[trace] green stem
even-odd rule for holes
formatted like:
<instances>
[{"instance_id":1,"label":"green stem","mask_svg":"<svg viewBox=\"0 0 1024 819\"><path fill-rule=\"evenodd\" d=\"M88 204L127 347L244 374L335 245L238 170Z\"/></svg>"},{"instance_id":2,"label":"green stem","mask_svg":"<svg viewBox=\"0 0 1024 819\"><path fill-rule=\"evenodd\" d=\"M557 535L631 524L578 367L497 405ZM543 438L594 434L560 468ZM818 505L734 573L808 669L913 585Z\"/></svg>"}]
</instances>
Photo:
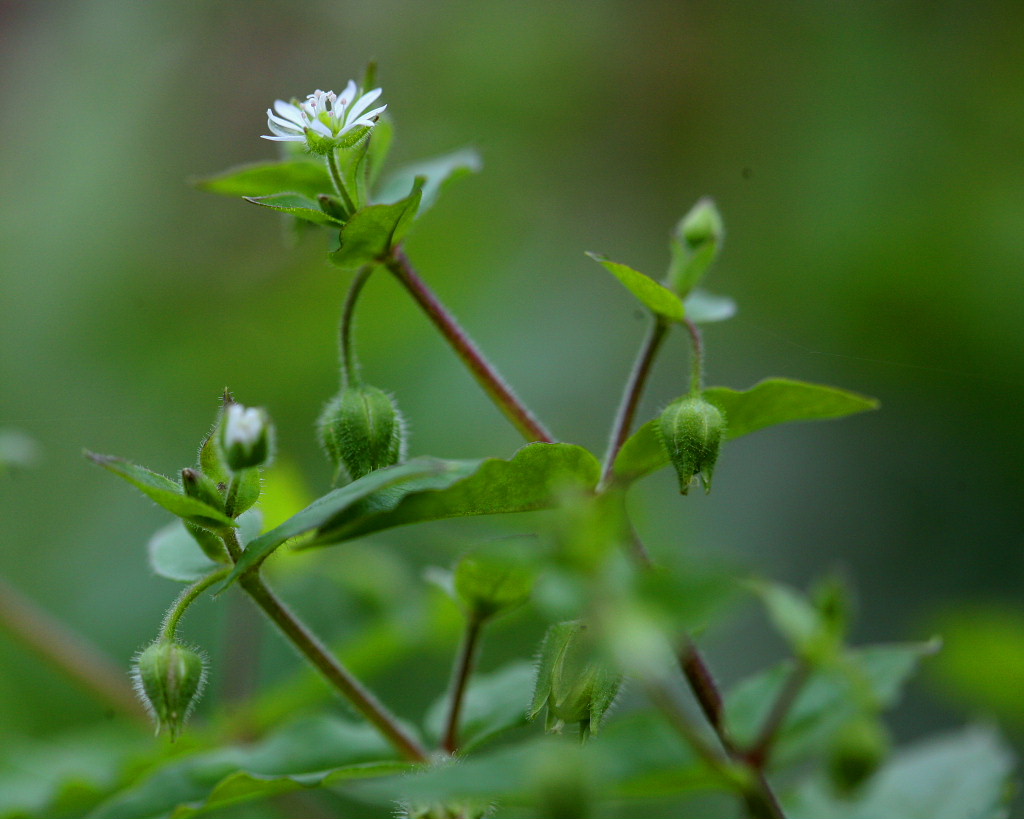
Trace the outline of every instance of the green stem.
<instances>
[{"instance_id":1,"label":"green stem","mask_svg":"<svg viewBox=\"0 0 1024 819\"><path fill-rule=\"evenodd\" d=\"M433 292L417 273L401 248L395 247L385 261L386 265L431 320L491 399L524 437L528 441L554 442L554 438L513 392L495 368L484 356Z\"/></svg>"},{"instance_id":2,"label":"green stem","mask_svg":"<svg viewBox=\"0 0 1024 819\"><path fill-rule=\"evenodd\" d=\"M298 617L283 604L254 570L242 575L239 581L241 586L294 646L324 677L333 686L407 759L417 762L428 762L428 753L413 736L406 732L395 717L340 663ZM242 549L235 529L228 529L222 534L229 552L236 563Z\"/></svg>"},{"instance_id":3,"label":"green stem","mask_svg":"<svg viewBox=\"0 0 1024 819\"><path fill-rule=\"evenodd\" d=\"M798 658L793 669L779 693L759 733L757 738L745 754L751 764L762 770L767 766L774 744L785 721L802 689L810 677L812 670L811 664L802 658Z\"/></svg>"},{"instance_id":4,"label":"green stem","mask_svg":"<svg viewBox=\"0 0 1024 819\"><path fill-rule=\"evenodd\" d=\"M335 187L338 193L342 198L349 216L353 215L357 209L344 183L337 160L336 152L332 149L327 155L327 163L330 174Z\"/></svg>"},{"instance_id":5,"label":"green stem","mask_svg":"<svg viewBox=\"0 0 1024 819\"><path fill-rule=\"evenodd\" d=\"M355 308L360 294L373 271L374 266L365 266L356 273L347 293L339 329L339 340L342 369L343 386L358 385L360 381L357 362L352 341Z\"/></svg>"},{"instance_id":6,"label":"green stem","mask_svg":"<svg viewBox=\"0 0 1024 819\"><path fill-rule=\"evenodd\" d=\"M174 640L178 624L187 609L198 597L204 591L214 584L224 579L231 572L231 567L226 567L210 574L183 590L168 611L163 623L159 637L162 640Z\"/></svg>"},{"instance_id":7,"label":"green stem","mask_svg":"<svg viewBox=\"0 0 1024 819\"><path fill-rule=\"evenodd\" d=\"M148 715L129 685L127 675L98 649L81 635L73 631L0 578L0 628L6 629L13 637L48 663L64 677L78 684L91 695L112 709L140 723L149 724Z\"/></svg>"},{"instance_id":8,"label":"green stem","mask_svg":"<svg viewBox=\"0 0 1024 819\"><path fill-rule=\"evenodd\" d=\"M699 397L703 390L704 380L704 348L700 330L692 320L685 318L684 323L690 336L692 349L691 362L691 373L690 396Z\"/></svg>"},{"instance_id":9,"label":"green stem","mask_svg":"<svg viewBox=\"0 0 1024 819\"><path fill-rule=\"evenodd\" d=\"M466 629L460 651L453 669L449 709L441 748L450 754L455 754L458 749L458 730L461 711L468 682L474 666L479 644L479 639L484 620L472 613L468 616Z\"/></svg>"},{"instance_id":10,"label":"green stem","mask_svg":"<svg viewBox=\"0 0 1024 819\"><path fill-rule=\"evenodd\" d=\"M602 484L607 485L612 479L615 459L630 433L637 408L651 371L652 366L670 327L662 317L656 316L639 350L627 383L614 421L604 462Z\"/></svg>"}]
</instances>

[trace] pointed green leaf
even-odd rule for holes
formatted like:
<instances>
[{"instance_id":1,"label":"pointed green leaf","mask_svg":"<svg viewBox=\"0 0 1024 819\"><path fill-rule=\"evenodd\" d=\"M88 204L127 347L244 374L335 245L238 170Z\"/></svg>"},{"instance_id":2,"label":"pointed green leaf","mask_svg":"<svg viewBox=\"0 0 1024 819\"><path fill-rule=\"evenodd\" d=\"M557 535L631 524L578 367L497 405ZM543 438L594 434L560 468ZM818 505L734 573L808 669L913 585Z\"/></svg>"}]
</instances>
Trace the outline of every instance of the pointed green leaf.
<instances>
[{"instance_id":1,"label":"pointed green leaf","mask_svg":"<svg viewBox=\"0 0 1024 819\"><path fill-rule=\"evenodd\" d=\"M696 289L690 293L684 301L686 316L692 321L699 324L723 321L733 317L737 311L737 306L734 300L726 296L717 295L701 289Z\"/></svg>"},{"instance_id":2,"label":"pointed green leaf","mask_svg":"<svg viewBox=\"0 0 1024 819\"><path fill-rule=\"evenodd\" d=\"M331 262L344 269L353 270L382 261L395 245L399 243L412 226L420 200L422 189L422 180L417 180L411 193L396 203L367 206L357 211L345 225L340 234L340 248L330 253Z\"/></svg>"},{"instance_id":3,"label":"pointed green leaf","mask_svg":"<svg viewBox=\"0 0 1024 819\"><path fill-rule=\"evenodd\" d=\"M785 379L768 379L743 392L723 387L710 388L704 391L704 398L719 407L726 417L726 439L734 439L766 427L786 422L831 419L875 409L880 405L876 399L838 388Z\"/></svg>"},{"instance_id":4,"label":"pointed green leaf","mask_svg":"<svg viewBox=\"0 0 1024 819\"><path fill-rule=\"evenodd\" d=\"M829 668L816 671L800 691L782 726L774 746L772 761L779 766L795 762L823 751L829 739L843 724L866 708L877 709L891 706L896 702L905 684L922 658L935 653L938 645L934 642L880 645L848 650L840 662ZM778 696L792 673L793 663L787 661L747 679L728 692L726 699L727 724L733 737L741 746L753 742Z\"/></svg>"},{"instance_id":5,"label":"pointed green leaf","mask_svg":"<svg viewBox=\"0 0 1024 819\"><path fill-rule=\"evenodd\" d=\"M283 193L256 197L247 196L243 197L248 202L280 212L314 224L330 227L340 227L343 223L336 218L326 213L320 208L315 200L300 195L288 193Z\"/></svg>"},{"instance_id":6,"label":"pointed green leaf","mask_svg":"<svg viewBox=\"0 0 1024 819\"><path fill-rule=\"evenodd\" d=\"M193 185L202 190L227 196L258 197L284 193L299 194L314 200L318 194L334 192L333 186L324 163L304 158L296 158L283 161L266 161L236 166L218 174L193 180Z\"/></svg>"},{"instance_id":7,"label":"pointed green leaf","mask_svg":"<svg viewBox=\"0 0 1024 819\"><path fill-rule=\"evenodd\" d=\"M424 178L422 199L419 205L418 213L423 214L435 203L444 189L452 182L460 178L480 171L482 162L477 152L469 148L464 148L450 153L411 164L400 169L383 184L376 198L379 201L386 203L394 202L404 195L416 178Z\"/></svg>"},{"instance_id":8,"label":"pointed green leaf","mask_svg":"<svg viewBox=\"0 0 1024 819\"><path fill-rule=\"evenodd\" d=\"M611 261L600 255L588 251L588 256L599 263L615 276L639 301L656 314L670 321L682 321L685 315L684 305L677 295L653 279L626 265Z\"/></svg>"},{"instance_id":9,"label":"pointed green leaf","mask_svg":"<svg viewBox=\"0 0 1024 819\"><path fill-rule=\"evenodd\" d=\"M960 732L926 740L901 751L870 780L862 791L849 798L838 797L820 778L814 778L796 791L786 803L786 816L790 819L872 819L876 817L898 817L902 819L1000 819L1008 815L1009 802L1014 790L1011 780L1014 766L1013 755L992 729L981 727L971 727Z\"/></svg>"},{"instance_id":10,"label":"pointed green leaf","mask_svg":"<svg viewBox=\"0 0 1024 819\"><path fill-rule=\"evenodd\" d=\"M446 518L532 511L555 507L568 488L592 492L600 477L600 463L591 453L581 447L569 444L533 443L520 448L509 461L492 458L451 469L445 477L443 486L434 480L431 485L419 486L412 482L395 486L367 497L358 505L349 507L321 526L307 546L334 544L396 526Z\"/></svg>"},{"instance_id":11,"label":"pointed green leaf","mask_svg":"<svg viewBox=\"0 0 1024 819\"><path fill-rule=\"evenodd\" d=\"M460 746L463 752L475 747L512 728L526 724L526 713L533 687L536 671L531 663L518 661L489 674L475 674L470 683L463 702L459 731ZM450 696L446 694L437 699L429 710L425 719L426 730L431 738L439 740L443 735L450 704Z\"/></svg>"},{"instance_id":12,"label":"pointed green leaf","mask_svg":"<svg viewBox=\"0 0 1024 819\"><path fill-rule=\"evenodd\" d=\"M117 457L85 452L89 459L129 482L161 506L176 515L209 528L232 527L236 525L232 519L213 507L197 499L184 495L180 486L169 478Z\"/></svg>"},{"instance_id":13,"label":"pointed green leaf","mask_svg":"<svg viewBox=\"0 0 1024 819\"><path fill-rule=\"evenodd\" d=\"M223 568L224 564L216 562L208 557L189 533L182 521L174 521L153 534L147 546L150 567L157 575L176 581L190 583L207 576L214 571ZM244 545L259 534L262 517L258 509L252 509L238 517L239 536Z\"/></svg>"},{"instance_id":14,"label":"pointed green leaf","mask_svg":"<svg viewBox=\"0 0 1024 819\"><path fill-rule=\"evenodd\" d=\"M704 391L704 398L722 411L726 422L724 440L731 440L773 425L787 422L832 419L878 408L877 400L842 389L786 379L769 379L744 392L721 387L709 388ZM670 461L658 435L658 419L653 419L636 431L625 443L616 457L614 466L616 479L623 484L628 484L667 465Z\"/></svg>"},{"instance_id":15,"label":"pointed green leaf","mask_svg":"<svg viewBox=\"0 0 1024 819\"><path fill-rule=\"evenodd\" d=\"M444 461L431 458L417 458L395 466L377 470L318 499L277 527L257 538L246 548L234 571L221 588L222 590L232 583L245 571L259 564L287 540L314 530L337 516L360 501L389 488L405 483L428 485L433 481L445 483L452 472L461 477L472 469L477 462Z\"/></svg>"}]
</instances>

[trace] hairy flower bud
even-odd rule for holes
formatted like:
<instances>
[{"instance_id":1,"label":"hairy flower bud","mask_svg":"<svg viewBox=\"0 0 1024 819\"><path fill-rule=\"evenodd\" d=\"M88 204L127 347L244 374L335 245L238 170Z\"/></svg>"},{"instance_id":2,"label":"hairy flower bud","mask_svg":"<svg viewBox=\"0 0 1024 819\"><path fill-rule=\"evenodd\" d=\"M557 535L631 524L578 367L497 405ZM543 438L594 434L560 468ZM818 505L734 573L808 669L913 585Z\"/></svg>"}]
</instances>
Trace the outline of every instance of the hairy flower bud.
<instances>
[{"instance_id":1,"label":"hairy flower bud","mask_svg":"<svg viewBox=\"0 0 1024 819\"><path fill-rule=\"evenodd\" d=\"M224 511L224 497L216 482L205 475L197 469L187 468L181 470L181 482L185 495L195 498L220 511Z\"/></svg>"},{"instance_id":2,"label":"hairy flower bud","mask_svg":"<svg viewBox=\"0 0 1024 819\"><path fill-rule=\"evenodd\" d=\"M239 404L233 403L226 406L220 429L220 447L228 467L235 472L263 464L270 458L273 441L273 426L266 411L260 408L247 408Z\"/></svg>"},{"instance_id":3,"label":"hairy flower bud","mask_svg":"<svg viewBox=\"0 0 1024 819\"><path fill-rule=\"evenodd\" d=\"M862 715L847 724L834 736L827 760L827 768L830 781L839 793L848 795L856 790L871 777L884 761L889 751L889 738L884 726L877 718Z\"/></svg>"},{"instance_id":4,"label":"hairy flower bud","mask_svg":"<svg viewBox=\"0 0 1024 819\"><path fill-rule=\"evenodd\" d=\"M587 626L581 621L569 621L551 626L547 632L541 646L533 701L527 715L531 721L547 706L546 731L559 733L566 724L579 723L581 741L597 731L602 720L618 695L622 678L594 655L594 650L585 637Z\"/></svg>"},{"instance_id":5,"label":"hairy flower bud","mask_svg":"<svg viewBox=\"0 0 1024 819\"><path fill-rule=\"evenodd\" d=\"M678 475L681 493L686 495L696 476L700 475L707 494L711 491L713 473L725 427L725 421L719 409L702 398L685 397L672 403L662 412L658 427L660 438Z\"/></svg>"},{"instance_id":6,"label":"hairy flower bud","mask_svg":"<svg viewBox=\"0 0 1024 819\"><path fill-rule=\"evenodd\" d=\"M370 385L360 384L347 386L327 404L318 422L318 434L321 444L336 468L335 483L340 484L351 482L375 470L397 463L401 458L404 445L404 421L393 400L383 391Z\"/></svg>"},{"instance_id":7,"label":"hairy flower bud","mask_svg":"<svg viewBox=\"0 0 1024 819\"><path fill-rule=\"evenodd\" d=\"M666 285L684 299L702 279L714 261L720 249L724 236L724 224L715 204L710 198L701 198L676 226L670 244L671 258Z\"/></svg>"},{"instance_id":8,"label":"hairy flower bud","mask_svg":"<svg viewBox=\"0 0 1024 819\"><path fill-rule=\"evenodd\" d=\"M157 722L157 732L168 729L172 741L179 735L193 707L200 697L206 681L206 664L204 659L197 651L170 640L158 640L137 655L132 671L133 682L140 699Z\"/></svg>"}]
</instances>

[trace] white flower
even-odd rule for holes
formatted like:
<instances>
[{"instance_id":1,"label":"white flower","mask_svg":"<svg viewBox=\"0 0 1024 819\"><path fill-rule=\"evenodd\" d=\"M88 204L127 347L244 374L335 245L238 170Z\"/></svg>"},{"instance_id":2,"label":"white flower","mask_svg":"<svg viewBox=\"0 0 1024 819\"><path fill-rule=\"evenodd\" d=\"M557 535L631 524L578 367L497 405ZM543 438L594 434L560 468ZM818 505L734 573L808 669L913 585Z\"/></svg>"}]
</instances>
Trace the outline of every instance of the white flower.
<instances>
[{"instance_id":1,"label":"white flower","mask_svg":"<svg viewBox=\"0 0 1024 819\"><path fill-rule=\"evenodd\" d=\"M264 428L264 416L258 408L247 408L240 404L235 403L228 406L224 434L224 444L228 447L238 444L250 448L258 439Z\"/></svg>"},{"instance_id":2,"label":"white flower","mask_svg":"<svg viewBox=\"0 0 1024 819\"><path fill-rule=\"evenodd\" d=\"M273 444L273 428L266 411L260 408L247 408L239 404L232 403L227 406L220 432L220 442L227 465L233 472L265 463L270 456Z\"/></svg>"},{"instance_id":3,"label":"white flower","mask_svg":"<svg viewBox=\"0 0 1024 819\"><path fill-rule=\"evenodd\" d=\"M332 141L359 127L373 127L379 115L386 109L386 105L367 110L381 95L383 89L377 88L360 95L354 82L350 80L341 94L320 90L308 95L306 101L296 104L278 100L274 104L274 110L268 109L268 126L273 135L262 135L265 139L277 141L311 142Z\"/></svg>"}]
</instances>

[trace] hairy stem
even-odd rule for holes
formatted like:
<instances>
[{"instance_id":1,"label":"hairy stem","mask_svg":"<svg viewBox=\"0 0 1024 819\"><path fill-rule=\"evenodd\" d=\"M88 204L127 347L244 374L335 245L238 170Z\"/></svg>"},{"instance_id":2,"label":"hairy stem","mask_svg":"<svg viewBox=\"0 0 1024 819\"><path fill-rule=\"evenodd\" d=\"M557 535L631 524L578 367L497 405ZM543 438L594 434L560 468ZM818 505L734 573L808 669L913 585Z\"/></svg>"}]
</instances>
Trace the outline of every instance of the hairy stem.
<instances>
[{"instance_id":1,"label":"hairy stem","mask_svg":"<svg viewBox=\"0 0 1024 819\"><path fill-rule=\"evenodd\" d=\"M703 390L704 374L704 348L700 330L692 320L685 318L684 323L690 336L692 352L691 359L691 377L690 392L691 396L699 396Z\"/></svg>"},{"instance_id":2,"label":"hairy stem","mask_svg":"<svg viewBox=\"0 0 1024 819\"><path fill-rule=\"evenodd\" d=\"M417 273L401 248L396 247L385 261L387 267L424 311L490 398L527 441L553 442L554 438L541 423L514 393L493 365L488 361L429 287Z\"/></svg>"},{"instance_id":3,"label":"hairy stem","mask_svg":"<svg viewBox=\"0 0 1024 819\"><path fill-rule=\"evenodd\" d=\"M343 383L344 387L358 384L360 380L352 338L355 308L362 290L373 271L373 266L365 266L358 271L349 288L345 301L339 329L339 338Z\"/></svg>"},{"instance_id":4,"label":"hairy stem","mask_svg":"<svg viewBox=\"0 0 1024 819\"><path fill-rule=\"evenodd\" d=\"M453 669L449 708L443 740L442 747L447 753L454 754L458 749L458 728L464 697L474 665L479 645L479 639L483 624L483 619L470 612L460 651Z\"/></svg>"},{"instance_id":5,"label":"hairy stem","mask_svg":"<svg viewBox=\"0 0 1024 819\"><path fill-rule=\"evenodd\" d=\"M286 607L259 576L256 570L242 575L239 582L243 589L275 624L285 636L340 693L406 758L412 761L423 762L428 761L428 753L415 738L405 731L398 721L329 651L298 617ZM223 536L229 552L236 562L242 550L237 534L234 529L227 529Z\"/></svg>"},{"instance_id":6,"label":"hairy stem","mask_svg":"<svg viewBox=\"0 0 1024 819\"><path fill-rule=\"evenodd\" d=\"M0 578L0 625L21 643L48 663L63 676L73 681L94 697L116 711L140 723L149 724L148 716L132 690L126 674L97 648Z\"/></svg>"},{"instance_id":7,"label":"hairy stem","mask_svg":"<svg viewBox=\"0 0 1024 819\"><path fill-rule=\"evenodd\" d=\"M337 160L336 152L332 149L327 155L327 164L332 180L337 191L343 200L346 209L349 216L355 213L357 209L344 183Z\"/></svg>"},{"instance_id":8,"label":"hairy stem","mask_svg":"<svg viewBox=\"0 0 1024 819\"><path fill-rule=\"evenodd\" d=\"M615 458L630 434L636 411L655 359L667 334L669 323L657 315L639 350L627 383L614 421L604 462L602 484L608 484L612 478Z\"/></svg>"},{"instance_id":9,"label":"hairy stem","mask_svg":"<svg viewBox=\"0 0 1024 819\"><path fill-rule=\"evenodd\" d=\"M163 640L174 640L178 624L187 609L198 597L204 591L214 584L224 579L231 570L229 566L210 574L184 589L172 605L164 620L159 637Z\"/></svg>"}]
</instances>

